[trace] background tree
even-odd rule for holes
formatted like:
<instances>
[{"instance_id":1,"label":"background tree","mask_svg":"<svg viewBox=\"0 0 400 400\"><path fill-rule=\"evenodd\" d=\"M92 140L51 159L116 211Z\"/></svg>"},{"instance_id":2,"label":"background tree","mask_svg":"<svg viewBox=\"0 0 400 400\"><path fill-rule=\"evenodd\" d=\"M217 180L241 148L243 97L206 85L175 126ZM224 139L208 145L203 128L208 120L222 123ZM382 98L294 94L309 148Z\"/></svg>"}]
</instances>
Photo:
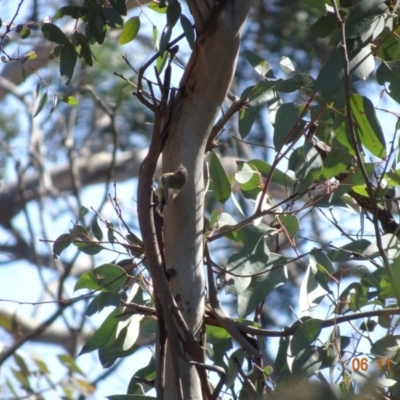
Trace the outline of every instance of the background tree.
<instances>
[{"instance_id":1,"label":"background tree","mask_svg":"<svg viewBox=\"0 0 400 400\"><path fill-rule=\"evenodd\" d=\"M398 262L399 252L396 189L399 180L397 168L398 38L398 2L323 1L260 3L229 1L152 2L146 7L135 2L88 0L63 6L21 1L7 12L10 19L2 25L1 47L5 64L0 82L5 104L2 120L3 181L0 196L4 271L9 262L24 259L37 272L41 286L30 286L38 316L19 315L5 306L1 310L3 328L8 332L0 358L10 368L3 382L7 397L42 396L91 397L95 386L123 363L130 379L126 398L151 391L159 398L291 398L354 398L360 391L371 398L398 398L398 304L400 297ZM58 360L68 372L59 379L43 358L21 352L33 340L62 345L66 352ZM164 205L156 186L160 180L167 186L181 163L188 176L178 195ZM89 378L76 356L96 351L105 372ZM135 353L145 344L154 343L154 355L147 366L137 371ZM90 330L90 316L102 311L102 324ZM236 77L232 85L241 37L242 43ZM136 177L128 186L111 183ZM84 188L105 181L101 190ZM131 49L124 56L120 47L126 45ZM17 101L21 111L10 111ZM127 198L120 190L129 187ZM160 176L169 172L169 181Z\"/></svg>"}]
</instances>

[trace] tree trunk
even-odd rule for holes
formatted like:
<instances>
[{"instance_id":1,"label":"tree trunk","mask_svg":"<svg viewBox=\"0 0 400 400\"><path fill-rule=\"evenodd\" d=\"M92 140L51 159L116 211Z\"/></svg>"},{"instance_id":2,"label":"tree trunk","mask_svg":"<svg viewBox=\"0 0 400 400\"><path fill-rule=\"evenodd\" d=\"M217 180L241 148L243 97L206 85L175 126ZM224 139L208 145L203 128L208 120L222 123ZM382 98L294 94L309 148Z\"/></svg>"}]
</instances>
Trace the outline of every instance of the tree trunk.
<instances>
[{"instance_id":1,"label":"tree trunk","mask_svg":"<svg viewBox=\"0 0 400 400\"><path fill-rule=\"evenodd\" d=\"M210 2L187 0L195 21L195 25L198 36L197 42L181 81L179 90L174 102L171 126L167 142L163 152L163 172L175 171L181 162L188 170L188 181L177 198L167 206L164 215L164 234L166 269L171 270L170 288L180 310L190 330L200 343L203 333L203 324L205 301L205 283L203 267L203 217L204 213L203 170L205 147L209 134L230 86L236 66L241 32L252 2L238 0L222 1L211 7ZM180 358L180 374L182 379L184 399L202 399L202 392L200 382L195 368ZM167 354L165 398L172 399L179 398L173 383L170 361L171 354Z\"/></svg>"}]
</instances>

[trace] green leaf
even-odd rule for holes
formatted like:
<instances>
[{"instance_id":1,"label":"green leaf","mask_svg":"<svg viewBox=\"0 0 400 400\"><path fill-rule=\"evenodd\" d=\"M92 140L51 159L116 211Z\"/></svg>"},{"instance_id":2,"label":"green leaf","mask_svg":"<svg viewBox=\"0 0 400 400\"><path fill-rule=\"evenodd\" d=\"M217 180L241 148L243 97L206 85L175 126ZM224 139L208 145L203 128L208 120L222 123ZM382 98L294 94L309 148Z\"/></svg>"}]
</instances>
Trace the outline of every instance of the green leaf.
<instances>
[{"instance_id":1,"label":"green leaf","mask_svg":"<svg viewBox=\"0 0 400 400\"><path fill-rule=\"evenodd\" d=\"M399 28L393 34L386 37L380 44L377 49L378 51L378 58L384 61L400 61L400 44L397 37L399 33Z\"/></svg>"},{"instance_id":2,"label":"green leaf","mask_svg":"<svg viewBox=\"0 0 400 400\"><path fill-rule=\"evenodd\" d=\"M75 285L74 290L75 291L82 289L96 290L100 290L104 292L109 292L115 294L118 292L127 279L126 273L123 268L113 264L104 264L91 271L84 273L78 280Z\"/></svg>"},{"instance_id":3,"label":"green leaf","mask_svg":"<svg viewBox=\"0 0 400 400\"><path fill-rule=\"evenodd\" d=\"M381 245L389 259L397 259L400 255L400 241L397 236L390 233L382 235L380 239ZM371 244L363 251L363 255L369 258L379 257L381 254L377 242Z\"/></svg>"},{"instance_id":4,"label":"green leaf","mask_svg":"<svg viewBox=\"0 0 400 400\"><path fill-rule=\"evenodd\" d=\"M378 318L378 322L380 326L386 329L389 329L391 326L391 321L392 319L390 315L379 315Z\"/></svg>"},{"instance_id":5,"label":"green leaf","mask_svg":"<svg viewBox=\"0 0 400 400\"><path fill-rule=\"evenodd\" d=\"M222 203L228 200L231 194L231 184L228 178L218 157L214 152L211 157L210 168L210 173L212 184L213 192L216 199Z\"/></svg>"},{"instance_id":6,"label":"green leaf","mask_svg":"<svg viewBox=\"0 0 400 400\"><path fill-rule=\"evenodd\" d=\"M11 368L13 374L16 380L21 384L24 389L30 392L33 392L33 390L30 385L28 378L28 376L24 374L24 373L13 368Z\"/></svg>"},{"instance_id":7,"label":"green leaf","mask_svg":"<svg viewBox=\"0 0 400 400\"><path fill-rule=\"evenodd\" d=\"M373 272L373 278L379 283L374 285L378 290L378 294L380 299L384 300L385 299L390 299L396 296L395 295L393 288L393 284L397 283L398 282L393 282L393 279L389 279L388 274L386 269L378 269ZM392 263L391 267L393 272L393 266L396 266Z\"/></svg>"},{"instance_id":8,"label":"green leaf","mask_svg":"<svg viewBox=\"0 0 400 400\"><path fill-rule=\"evenodd\" d=\"M283 72L287 75L290 75L294 73L295 71L294 65L293 64L289 57L285 56L283 56L279 64L282 71Z\"/></svg>"},{"instance_id":9,"label":"green leaf","mask_svg":"<svg viewBox=\"0 0 400 400\"><path fill-rule=\"evenodd\" d=\"M315 9L319 12L325 15L327 11L327 5L331 6L331 1L329 0L304 0L304 3L308 6Z\"/></svg>"},{"instance_id":10,"label":"green leaf","mask_svg":"<svg viewBox=\"0 0 400 400\"><path fill-rule=\"evenodd\" d=\"M379 84L382 85L386 82L390 83L389 84L389 95L398 103L400 103L400 61L390 61L386 62L382 62L378 68L376 72L376 79Z\"/></svg>"},{"instance_id":11,"label":"green leaf","mask_svg":"<svg viewBox=\"0 0 400 400\"><path fill-rule=\"evenodd\" d=\"M53 245L53 257L56 258L61 255L61 252L67 248L72 242L72 239L70 234L61 234L55 241Z\"/></svg>"},{"instance_id":12,"label":"green leaf","mask_svg":"<svg viewBox=\"0 0 400 400\"><path fill-rule=\"evenodd\" d=\"M61 98L62 101L66 103L74 106L79 104L78 100L73 96L66 96L62 95Z\"/></svg>"},{"instance_id":13,"label":"green leaf","mask_svg":"<svg viewBox=\"0 0 400 400\"><path fill-rule=\"evenodd\" d=\"M160 48L159 47L158 38L158 31L156 26L154 25L153 24L152 33L153 44L155 48L156 49Z\"/></svg>"},{"instance_id":14,"label":"green leaf","mask_svg":"<svg viewBox=\"0 0 400 400\"><path fill-rule=\"evenodd\" d=\"M309 377L313 375L320 370L324 357L324 352L321 347L313 346L303 348L297 353L295 353L295 358L292 366L293 374L296 378L300 378Z\"/></svg>"},{"instance_id":15,"label":"green leaf","mask_svg":"<svg viewBox=\"0 0 400 400\"><path fill-rule=\"evenodd\" d=\"M351 10L346 20L346 39L357 39L362 43L366 43L371 37L376 38L381 33L385 26L385 18L389 11L387 7L382 0L370 0L366 2L361 2Z\"/></svg>"},{"instance_id":16,"label":"green leaf","mask_svg":"<svg viewBox=\"0 0 400 400\"><path fill-rule=\"evenodd\" d=\"M64 16L69 16L75 19L79 19L91 11L88 8L79 6L65 6L58 9L54 17L54 19L59 19L63 17Z\"/></svg>"},{"instance_id":17,"label":"green leaf","mask_svg":"<svg viewBox=\"0 0 400 400\"><path fill-rule=\"evenodd\" d=\"M50 371L45 362L37 355L31 355L32 360L38 368L43 374L50 374Z\"/></svg>"},{"instance_id":18,"label":"green leaf","mask_svg":"<svg viewBox=\"0 0 400 400\"><path fill-rule=\"evenodd\" d=\"M35 51L30 51L22 57L21 58L21 63L23 64L27 62L28 61L37 59L37 55Z\"/></svg>"},{"instance_id":19,"label":"green leaf","mask_svg":"<svg viewBox=\"0 0 400 400\"><path fill-rule=\"evenodd\" d=\"M239 131L242 138L247 136L256 118L261 106L265 104L269 105L275 103L279 100L274 89L275 83L265 79L263 81L254 86L250 86L244 90L241 96L242 99L248 99L248 104L240 110L239 117Z\"/></svg>"},{"instance_id":20,"label":"green leaf","mask_svg":"<svg viewBox=\"0 0 400 400\"><path fill-rule=\"evenodd\" d=\"M289 187L293 184L293 179L288 175L276 168L275 167L272 177L271 182L272 182L285 187ZM272 166L269 164L261 160L255 159L251 159L248 163L256 167L259 172L266 178L269 174L271 170Z\"/></svg>"},{"instance_id":21,"label":"green leaf","mask_svg":"<svg viewBox=\"0 0 400 400\"><path fill-rule=\"evenodd\" d=\"M30 374L29 369L24 359L21 355L22 354L15 353L13 354L14 360L18 366L21 372L22 373L26 376L28 376Z\"/></svg>"},{"instance_id":22,"label":"green leaf","mask_svg":"<svg viewBox=\"0 0 400 400\"><path fill-rule=\"evenodd\" d=\"M103 233L98 223L97 218L95 218L92 223L91 229L93 234L96 238L97 240L101 241L103 238Z\"/></svg>"},{"instance_id":23,"label":"green leaf","mask_svg":"<svg viewBox=\"0 0 400 400\"><path fill-rule=\"evenodd\" d=\"M350 133L347 119L343 116L336 115L331 129L335 132L335 140L343 147L345 152L346 150L353 156L355 156L355 152L352 142L350 138ZM331 144L333 145L334 141L332 140Z\"/></svg>"},{"instance_id":24,"label":"green leaf","mask_svg":"<svg viewBox=\"0 0 400 400\"><path fill-rule=\"evenodd\" d=\"M49 59L54 59L60 56L61 50L63 47L63 45L58 45L56 46L50 50L49 55Z\"/></svg>"},{"instance_id":25,"label":"green leaf","mask_svg":"<svg viewBox=\"0 0 400 400\"><path fill-rule=\"evenodd\" d=\"M332 381L334 370L339 360L341 349L341 344L340 329L339 325L333 327L331 334L328 339L325 343L325 347L327 350L325 362L326 362L330 369L331 379Z\"/></svg>"},{"instance_id":26,"label":"green leaf","mask_svg":"<svg viewBox=\"0 0 400 400\"><path fill-rule=\"evenodd\" d=\"M152 387L143 382L155 380L156 374L156 364L154 358L155 357L151 357L149 363L144 367L136 371L129 383L127 392L132 396L141 396L141 393L143 393L143 388L147 393ZM112 400L118 400L117 398ZM146 399L150 397L146 397Z\"/></svg>"},{"instance_id":27,"label":"green leaf","mask_svg":"<svg viewBox=\"0 0 400 400\"><path fill-rule=\"evenodd\" d=\"M331 261L327 255L323 252L319 250L314 248L312 254L310 255L310 259L315 259L315 260L319 265L323 267L325 271L330 274L334 272L334 269Z\"/></svg>"},{"instance_id":28,"label":"green leaf","mask_svg":"<svg viewBox=\"0 0 400 400\"><path fill-rule=\"evenodd\" d=\"M158 13L164 14L167 13L167 6L155 1L151 1L148 5L148 9L149 8L154 11Z\"/></svg>"},{"instance_id":29,"label":"green leaf","mask_svg":"<svg viewBox=\"0 0 400 400\"><path fill-rule=\"evenodd\" d=\"M120 36L118 41L120 45L123 45L133 40L136 36L137 35L140 28L140 18L137 16L130 18L124 25Z\"/></svg>"},{"instance_id":30,"label":"green leaf","mask_svg":"<svg viewBox=\"0 0 400 400\"><path fill-rule=\"evenodd\" d=\"M79 210L79 217L81 218L88 214L89 213L89 209L87 207L83 206L81 206Z\"/></svg>"},{"instance_id":31,"label":"green leaf","mask_svg":"<svg viewBox=\"0 0 400 400\"><path fill-rule=\"evenodd\" d=\"M338 189L336 189L331 198L332 202L341 197L345 194L349 192L354 186L360 186L365 185L365 181L360 168L358 167L354 172L354 170L350 173L348 175L345 180L342 181ZM367 173L368 177L371 177L375 169L375 164L371 163L364 163L364 167Z\"/></svg>"},{"instance_id":32,"label":"green leaf","mask_svg":"<svg viewBox=\"0 0 400 400\"><path fill-rule=\"evenodd\" d=\"M38 115L47 103L48 97L48 95L46 91L45 93L41 98L34 114L33 117L34 118Z\"/></svg>"},{"instance_id":33,"label":"green leaf","mask_svg":"<svg viewBox=\"0 0 400 400\"><path fill-rule=\"evenodd\" d=\"M282 371L287 371L287 352L288 354L290 339L292 338L286 337L281 337L279 341L278 353L277 354L275 362L275 365L277 373L282 376Z\"/></svg>"},{"instance_id":34,"label":"green leaf","mask_svg":"<svg viewBox=\"0 0 400 400\"><path fill-rule=\"evenodd\" d=\"M93 12L88 15L89 16L85 31L86 38L88 39L89 43L93 44L96 42L101 45L104 41L108 26L104 17L101 13L97 12Z\"/></svg>"},{"instance_id":35,"label":"green leaf","mask_svg":"<svg viewBox=\"0 0 400 400\"><path fill-rule=\"evenodd\" d=\"M111 27L116 28L121 27L123 24L123 20L120 13L119 13L115 10L112 8L106 7L102 9L102 13L105 19Z\"/></svg>"},{"instance_id":36,"label":"green leaf","mask_svg":"<svg viewBox=\"0 0 400 400\"><path fill-rule=\"evenodd\" d=\"M180 17L180 22L184 33L189 45L192 50L194 49L195 41L194 27L190 21L185 15L181 14Z\"/></svg>"},{"instance_id":37,"label":"green leaf","mask_svg":"<svg viewBox=\"0 0 400 400\"><path fill-rule=\"evenodd\" d=\"M117 335L115 340L109 342L105 345L99 348L98 353L99 358L101 365L105 368L109 368L115 363L117 359L129 356L136 352L138 350L138 346L134 346L128 350L123 350L123 346L125 339L127 331L125 327L121 332L115 334ZM130 318L129 316L125 315L119 318L120 321L118 325L120 325L120 322Z\"/></svg>"},{"instance_id":38,"label":"green leaf","mask_svg":"<svg viewBox=\"0 0 400 400\"><path fill-rule=\"evenodd\" d=\"M308 313L318 305L322 301L325 296L327 291L325 290L324 286L319 283L316 278L316 274L318 270L315 262L310 255L310 260L306 272L304 276L300 287L299 300L299 306L300 310L304 313Z\"/></svg>"},{"instance_id":39,"label":"green leaf","mask_svg":"<svg viewBox=\"0 0 400 400\"><path fill-rule=\"evenodd\" d=\"M394 171L389 171L385 174L384 178L388 180L388 185L391 186L400 186L400 169L398 169Z\"/></svg>"},{"instance_id":40,"label":"green leaf","mask_svg":"<svg viewBox=\"0 0 400 400\"><path fill-rule=\"evenodd\" d=\"M233 352L229 357L228 362L228 371L225 382L226 387L231 388L234 384L237 378L239 373L237 363L239 363L240 367L243 363L244 359L244 352L242 348L239 348Z\"/></svg>"},{"instance_id":41,"label":"green leaf","mask_svg":"<svg viewBox=\"0 0 400 400\"><path fill-rule=\"evenodd\" d=\"M169 56L169 53L164 51L162 54L162 56L159 56L156 61L156 66L158 73L162 74L161 73L163 70L165 66Z\"/></svg>"},{"instance_id":42,"label":"green leaf","mask_svg":"<svg viewBox=\"0 0 400 400\"><path fill-rule=\"evenodd\" d=\"M248 50L245 50L243 54L247 60L257 73L264 77L271 69L271 68L267 61L260 57L254 53Z\"/></svg>"},{"instance_id":43,"label":"green leaf","mask_svg":"<svg viewBox=\"0 0 400 400\"><path fill-rule=\"evenodd\" d=\"M72 238L75 239L79 239L88 240L90 235L89 234L88 230L84 227L80 225L76 224L75 224L71 230L70 228L70 233Z\"/></svg>"},{"instance_id":44,"label":"green leaf","mask_svg":"<svg viewBox=\"0 0 400 400\"><path fill-rule=\"evenodd\" d=\"M260 242L256 249L255 248L253 253L248 255L246 259L246 269L242 270L255 276L251 277L251 281L247 288L238 296L238 314L239 318L244 318L254 311L258 304L263 301L272 290L284 284L287 280L286 265L285 267L286 259L278 254L272 253L266 256L265 249L263 255L263 246Z\"/></svg>"},{"instance_id":45,"label":"green leaf","mask_svg":"<svg viewBox=\"0 0 400 400\"><path fill-rule=\"evenodd\" d=\"M351 260L357 260L362 255L364 251L371 243L371 242L365 239L361 239L349 243L341 247L337 250L332 251L328 255L332 262L345 262Z\"/></svg>"},{"instance_id":46,"label":"green leaf","mask_svg":"<svg viewBox=\"0 0 400 400\"><path fill-rule=\"evenodd\" d=\"M315 281L324 289L326 293L333 295L333 291L331 289L329 285L332 279L331 273L333 270L332 264L331 264L329 259L327 259L331 266L331 270L325 266L327 264L322 264L316 260L314 258L311 254L310 256L310 261L311 271L314 276ZM325 257L326 257L324 253L319 253ZM322 296L321 301L322 299L325 295Z\"/></svg>"},{"instance_id":47,"label":"green leaf","mask_svg":"<svg viewBox=\"0 0 400 400\"><path fill-rule=\"evenodd\" d=\"M103 247L95 243L88 241L80 241L74 240L73 243L80 251L86 254L91 255L95 255L99 253L103 250Z\"/></svg>"},{"instance_id":48,"label":"green leaf","mask_svg":"<svg viewBox=\"0 0 400 400\"><path fill-rule=\"evenodd\" d=\"M39 95L40 91L40 81L39 81L36 86L35 95L35 99L37 99Z\"/></svg>"},{"instance_id":49,"label":"green leaf","mask_svg":"<svg viewBox=\"0 0 400 400\"><path fill-rule=\"evenodd\" d=\"M137 314L135 314L130 317L128 321L129 321L127 328L126 334L122 347L123 351L128 351L133 348L139 336L140 328L140 322L143 317L144 316Z\"/></svg>"},{"instance_id":50,"label":"green leaf","mask_svg":"<svg viewBox=\"0 0 400 400\"><path fill-rule=\"evenodd\" d=\"M126 239L133 244L143 247L143 241L138 238L137 236L132 233L130 233L126 235Z\"/></svg>"},{"instance_id":51,"label":"green leaf","mask_svg":"<svg viewBox=\"0 0 400 400\"><path fill-rule=\"evenodd\" d=\"M100 348L110 343L114 342L116 335L117 327L120 320L119 316L121 311L117 308L112 311L101 325L95 332L92 337L88 340L79 353L79 355L85 354L91 352Z\"/></svg>"},{"instance_id":52,"label":"green leaf","mask_svg":"<svg viewBox=\"0 0 400 400\"><path fill-rule=\"evenodd\" d=\"M337 22L336 17L334 13L328 13L325 15L320 17L310 28L309 33L311 37L325 38L329 36L334 32L337 27Z\"/></svg>"},{"instance_id":53,"label":"green leaf","mask_svg":"<svg viewBox=\"0 0 400 400\"><path fill-rule=\"evenodd\" d=\"M276 81L275 90L279 92L290 93L300 89L306 89L310 88L313 84L314 80L309 74L303 73L299 73L294 76L288 79L281 79Z\"/></svg>"},{"instance_id":54,"label":"green leaf","mask_svg":"<svg viewBox=\"0 0 400 400\"><path fill-rule=\"evenodd\" d=\"M52 108L51 106L50 114L53 113L53 112L58 104L59 104L59 97L57 95L53 95Z\"/></svg>"},{"instance_id":55,"label":"green leaf","mask_svg":"<svg viewBox=\"0 0 400 400\"><path fill-rule=\"evenodd\" d=\"M387 335L378 340L372 344L371 349L371 354L384 358L394 359L400 347L400 335Z\"/></svg>"},{"instance_id":56,"label":"green leaf","mask_svg":"<svg viewBox=\"0 0 400 400\"><path fill-rule=\"evenodd\" d=\"M107 232L108 241L111 243L114 243L115 241L114 230L113 225L114 224L110 223Z\"/></svg>"},{"instance_id":57,"label":"green leaf","mask_svg":"<svg viewBox=\"0 0 400 400\"><path fill-rule=\"evenodd\" d=\"M288 145L289 144L298 138L304 128L305 124L304 120L299 120L300 113L299 111L299 107L292 103L285 103L280 106L277 111L274 126L274 143L275 149L279 152L282 148L284 144Z\"/></svg>"},{"instance_id":58,"label":"green leaf","mask_svg":"<svg viewBox=\"0 0 400 400\"><path fill-rule=\"evenodd\" d=\"M250 106L244 107L242 108L238 114L239 118L239 131L242 138L243 139L249 134L252 126L254 122L255 121L260 109L259 105L254 106L248 105Z\"/></svg>"},{"instance_id":59,"label":"green leaf","mask_svg":"<svg viewBox=\"0 0 400 400\"><path fill-rule=\"evenodd\" d=\"M280 215L279 214L278 219L284 227L286 232L291 240L293 240L295 236L296 236L298 232L300 227L298 218L294 215L286 214L284 215Z\"/></svg>"},{"instance_id":60,"label":"green leaf","mask_svg":"<svg viewBox=\"0 0 400 400\"><path fill-rule=\"evenodd\" d=\"M129 383L127 392L132 396L138 393L143 393L143 388L146 392L152 388L144 382L154 380L156 376L156 368L155 361L154 357L151 357L148 365L136 371L132 377ZM118 400L117 398L112 400ZM146 397L146 399L150 397ZM125 400L127 399L122 399Z\"/></svg>"},{"instance_id":61,"label":"green leaf","mask_svg":"<svg viewBox=\"0 0 400 400\"><path fill-rule=\"evenodd\" d=\"M85 374L83 372L76 363L75 359L71 356L68 354L61 354L57 356L60 361L69 371L73 373L77 373L83 376L85 376Z\"/></svg>"},{"instance_id":62,"label":"green leaf","mask_svg":"<svg viewBox=\"0 0 400 400\"><path fill-rule=\"evenodd\" d=\"M66 36L59 27L53 24L49 23L44 23L41 29L43 34L45 38L51 41L56 43L65 45L69 43L67 38Z\"/></svg>"},{"instance_id":63,"label":"green leaf","mask_svg":"<svg viewBox=\"0 0 400 400\"><path fill-rule=\"evenodd\" d=\"M260 179L260 174L255 167L248 163L244 162L238 162L238 170L235 175L235 180L240 184L241 190L245 191L249 191L255 188L262 188L262 183Z\"/></svg>"},{"instance_id":64,"label":"green leaf","mask_svg":"<svg viewBox=\"0 0 400 400\"><path fill-rule=\"evenodd\" d=\"M250 105L254 107L261 105L266 104L272 101L276 102L277 96L275 90L275 83L266 79L254 86L250 86L244 90L241 96L242 99L248 98Z\"/></svg>"},{"instance_id":65,"label":"green leaf","mask_svg":"<svg viewBox=\"0 0 400 400\"><path fill-rule=\"evenodd\" d=\"M386 144L382 128L376 114L375 109L371 101L364 96L352 92L350 96L352 114L355 120L357 128L357 134L361 143L374 155L382 159L386 157Z\"/></svg>"},{"instance_id":66,"label":"green leaf","mask_svg":"<svg viewBox=\"0 0 400 400\"><path fill-rule=\"evenodd\" d=\"M120 298L119 294L115 294L108 292L101 292L96 296L95 296L87 307L85 313L86 316L91 316L103 310L107 306L119 307L118 306L120 302Z\"/></svg>"},{"instance_id":67,"label":"green leaf","mask_svg":"<svg viewBox=\"0 0 400 400\"><path fill-rule=\"evenodd\" d=\"M27 26L23 26L25 27L20 31L20 35L21 39L25 39L29 37L31 33L31 31Z\"/></svg>"},{"instance_id":68,"label":"green leaf","mask_svg":"<svg viewBox=\"0 0 400 400\"><path fill-rule=\"evenodd\" d=\"M322 320L316 319L308 319L300 325L299 329L297 329L294 335L290 344L291 354L296 356L299 352L308 347L314 342L320 333L322 328Z\"/></svg>"},{"instance_id":69,"label":"green leaf","mask_svg":"<svg viewBox=\"0 0 400 400\"><path fill-rule=\"evenodd\" d=\"M374 331L376 326L377 326L377 322L376 322L373 320L369 320L365 322L363 322L360 324L358 329L359 329L362 331L372 332Z\"/></svg>"},{"instance_id":70,"label":"green leaf","mask_svg":"<svg viewBox=\"0 0 400 400\"><path fill-rule=\"evenodd\" d=\"M13 394L15 398L18 398L19 396L13 385L9 379L7 377L6 379L6 383L8 388L12 394ZM0 20L0 28L1 26L1 18Z\"/></svg>"},{"instance_id":71,"label":"green leaf","mask_svg":"<svg viewBox=\"0 0 400 400\"><path fill-rule=\"evenodd\" d=\"M392 278L390 281L390 283L392 287L393 292L396 293L396 286L400 280L400 258L398 255L393 261L390 266L392 274L391 273ZM398 245L397 250L399 250L399 242Z\"/></svg>"},{"instance_id":72,"label":"green leaf","mask_svg":"<svg viewBox=\"0 0 400 400\"><path fill-rule=\"evenodd\" d=\"M109 0L110 5L121 15L127 15L127 10L126 1L124 0Z\"/></svg>"},{"instance_id":73,"label":"green leaf","mask_svg":"<svg viewBox=\"0 0 400 400\"><path fill-rule=\"evenodd\" d=\"M348 172L351 168L354 158L353 154L334 137L331 146L331 150L323 161L323 169L321 175L322 178L327 180L337 176L341 173Z\"/></svg>"},{"instance_id":74,"label":"green leaf","mask_svg":"<svg viewBox=\"0 0 400 400\"><path fill-rule=\"evenodd\" d=\"M354 282L344 289L341 294L339 298L339 305L338 314L344 314L349 311L355 312L360 310L363 306L367 304L368 301L367 294L368 289L364 287L358 282Z\"/></svg>"},{"instance_id":75,"label":"green leaf","mask_svg":"<svg viewBox=\"0 0 400 400\"><path fill-rule=\"evenodd\" d=\"M159 45L159 49L160 55L165 56L165 53L171 38L173 29L172 27L167 25L163 30L161 36Z\"/></svg>"},{"instance_id":76,"label":"green leaf","mask_svg":"<svg viewBox=\"0 0 400 400\"><path fill-rule=\"evenodd\" d=\"M379 288L379 281L368 269L365 265L360 265L354 269L354 276L360 278L360 283L365 286L368 287L372 287Z\"/></svg>"},{"instance_id":77,"label":"green leaf","mask_svg":"<svg viewBox=\"0 0 400 400\"><path fill-rule=\"evenodd\" d=\"M73 75L77 59L77 55L73 45L68 43L61 49L60 56L60 73L66 84L69 85Z\"/></svg>"},{"instance_id":78,"label":"green leaf","mask_svg":"<svg viewBox=\"0 0 400 400\"><path fill-rule=\"evenodd\" d=\"M92 66L93 66L93 59L91 49L89 43L87 39L82 33L78 32L77 35L78 46L77 46L76 50L79 56L79 57L83 58L87 65Z\"/></svg>"},{"instance_id":79,"label":"green leaf","mask_svg":"<svg viewBox=\"0 0 400 400\"><path fill-rule=\"evenodd\" d=\"M299 163L297 164L295 172L296 178L298 183L297 192L302 193L308 189L319 177L321 173L323 167L323 163L320 155L318 152L308 140L306 140L303 147L303 156Z\"/></svg>"},{"instance_id":80,"label":"green leaf","mask_svg":"<svg viewBox=\"0 0 400 400\"><path fill-rule=\"evenodd\" d=\"M142 319L141 324L140 334L146 336L150 335L154 335L156 332L157 327L157 323L155 320L146 318L147 319Z\"/></svg>"},{"instance_id":81,"label":"green leaf","mask_svg":"<svg viewBox=\"0 0 400 400\"><path fill-rule=\"evenodd\" d=\"M322 91L331 92L339 90L343 87L344 69L344 64L343 53L341 47L334 49L330 57L321 69L315 83L315 89L318 91ZM369 46L366 46L360 50L355 51L348 54L349 59L350 79L353 82L368 77L375 67L375 61Z\"/></svg>"},{"instance_id":82,"label":"green leaf","mask_svg":"<svg viewBox=\"0 0 400 400\"><path fill-rule=\"evenodd\" d=\"M170 2L167 8L167 26L173 28L181 16L181 6L178 0L173 2Z\"/></svg>"}]
</instances>

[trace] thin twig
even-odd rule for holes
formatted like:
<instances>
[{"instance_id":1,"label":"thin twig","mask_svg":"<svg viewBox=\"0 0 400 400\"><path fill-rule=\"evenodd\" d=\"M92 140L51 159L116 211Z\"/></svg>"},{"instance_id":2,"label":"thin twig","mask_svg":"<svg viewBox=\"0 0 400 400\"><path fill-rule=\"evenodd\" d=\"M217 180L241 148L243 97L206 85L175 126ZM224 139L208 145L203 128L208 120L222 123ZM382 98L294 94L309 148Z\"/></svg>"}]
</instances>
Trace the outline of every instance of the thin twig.
<instances>
[{"instance_id":1,"label":"thin twig","mask_svg":"<svg viewBox=\"0 0 400 400\"><path fill-rule=\"evenodd\" d=\"M140 169L139 176L137 202L139 223L149 269L155 289L155 294L158 298L156 304L159 315L159 323L161 323L161 318L165 322L168 339L168 349L173 369L173 374L174 384L177 392L178 398L183 400L183 392L179 364L179 356L182 356L182 350L179 344L179 336L173 313L173 300L164 271L161 254L161 250L158 242L154 218L153 193L154 177L161 148L162 142L161 131L162 133L162 114L157 106L145 99L141 91L142 78L144 73L154 60L154 55L139 71L137 97L154 112L154 122L153 131L148 153ZM157 397L162 400L163 397L162 387L159 382L157 384ZM163 364L163 360L158 360L159 364Z\"/></svg>"},{"instance_id":2,"label":"thin twig","mask_svg":"<svg viewBox=\"0 0 400 400\"><path fill-rule=\"evenodd\" d=\"M227 122L232 118L232 116L242 109L248 102L248 98L241 99L235 96L230 95L229 98L233 102L228 109L221 117L213 127L209 136L205 150L205 152L211 151L215 146L213 142L219 133L224 127Z\"/></svg>"}]
</instances>

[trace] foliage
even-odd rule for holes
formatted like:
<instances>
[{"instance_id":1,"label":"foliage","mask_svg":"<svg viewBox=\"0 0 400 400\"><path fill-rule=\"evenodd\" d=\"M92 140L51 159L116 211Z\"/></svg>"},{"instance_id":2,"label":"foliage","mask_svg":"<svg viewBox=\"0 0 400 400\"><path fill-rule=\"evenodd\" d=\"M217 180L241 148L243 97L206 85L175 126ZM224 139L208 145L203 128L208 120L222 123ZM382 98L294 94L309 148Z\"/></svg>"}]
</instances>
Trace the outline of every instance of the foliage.
<instances>
[{"instance_id":1,"label":"foliage","mask_svg":"<svg viewBox=\"0 0 400 400\"><path fill-rule=\"evenodd\" d=\"M317 378L323 385L314 389L328 398L351 399L361 392L365 398L400 398L399 366L400 358L398 327L400 294L400 245L399 226L393 214L399 211L393 194L400 181L397 132L400 115L392 108L383 110L395 116L393 127L383 123L380 107L364 88L379 87L383 98L400 104L399 6L377 0L358 3L316 0L305 2L317 18L309 30L313 38L322 38L329 44L330 56L315 75L297 70L289 58L282 58L279 69L248 49L242 53L255 72L256 80L243 90L216 124L219 133L232 115L236 115L241 144L249 139L262 110L267 109L273 128L273 159L269 162L259 158L238 160L236 173L228 173L217 147L211 155L206 183L211 206L205 214L204 241L212 250L204 252L208 276L205 348L209 373L215 392L239 398L267 398L268 393L283 398ZM110 368L120 359L137 353L141 347L136 342L139 337L156 331L156 300L142 240L128 225L115 197L110 200L119 223L115 225L81 207L78 219L67 233L59 233L53 244L53 257L61 257L73 247L90 256L102 254L109 260L82 274L75 283L75 290L85 290L83 297L91 297L85 312L89 316L111 307L112 311L82 348L80 354L97 351L103 368ZM122 28L118 43L123 45L136 38L147 11L124 20L127 15L125 0L106 2L86 1L83 6L64 6L57 11L55 18L70 17L85 26L67 35L54 23L43 23L40 27L45 38L57 44L52 54L60 57L60 76L71 84L78 59L96 69L92 45L104 43L108 29ZM149 3L148 9L165 14L165 25L150 61L139 72L137 97L144 96L144 103L155 102L154 86L161 95L169 87L172 61L176 55L176 44L185 37L191 48L195 42L194 30L178 1ZM298 289L300 316L281 330L266 329L263 319L268 298L288 284L294 269L305 274ZM109 396L115 399L149 393L156 375L157 364L153 357L147 366L135 372L127 389L128 396ZM329 220L329 241L326 236L309 243L307 220L309 213ZM12 372L26 394L34 392L28 379L32 374L23 358L14 353L18 369ZM228 295L234 299L226 325L218 318L217 281L219 296ZM71 358L61 360L73 374L83 374ZM47 91L41 97L33 116L42 112L48 100ZM362 227L343 223L352 213L360 219ZM265 338L279 337L276 353L271 351ZM155 66L156 85L146 75L149 66ZM61 101L78 106L74 96L61 95ZM218 246L229 246L232 252L219 257ZM29 36L27 27L17 28L22 40ZM183 33L173 39L179 20ZM271 354L272 360L264 365L262 355ZM49 373L46 366L41 366L44 377ZM72 398L72 392L64 388L65 396ZM148 89L139 86L144 79ZM17 398L17 389L9 388Z\"/></svg>"}]
</instances>

